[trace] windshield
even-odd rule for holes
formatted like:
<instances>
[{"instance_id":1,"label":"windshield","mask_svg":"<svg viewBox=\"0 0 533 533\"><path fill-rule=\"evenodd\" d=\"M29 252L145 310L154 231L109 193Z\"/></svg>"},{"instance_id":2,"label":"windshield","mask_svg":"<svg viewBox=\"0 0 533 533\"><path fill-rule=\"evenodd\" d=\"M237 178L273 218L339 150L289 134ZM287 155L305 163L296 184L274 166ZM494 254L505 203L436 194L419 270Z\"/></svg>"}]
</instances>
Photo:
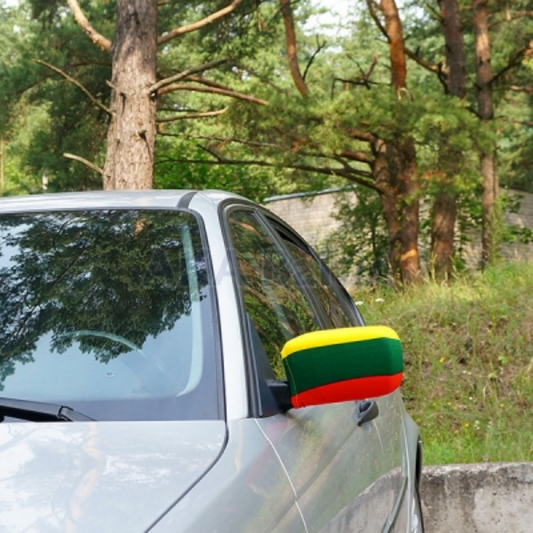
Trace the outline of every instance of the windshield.
<instances>
[{"instance_id":1,"label":"windshield","mask_svg":"<svg viewBox=\"0 0 533 533\"><path fill-rule=\"evenodd\" d=\"M206 264L206 255L197 222L192 214L177 211L100 210L6 215L0 215L0 397L55 403L68 406L96 420L214 419L220 416L211 290Z\"/></svg>"}]
</instances>

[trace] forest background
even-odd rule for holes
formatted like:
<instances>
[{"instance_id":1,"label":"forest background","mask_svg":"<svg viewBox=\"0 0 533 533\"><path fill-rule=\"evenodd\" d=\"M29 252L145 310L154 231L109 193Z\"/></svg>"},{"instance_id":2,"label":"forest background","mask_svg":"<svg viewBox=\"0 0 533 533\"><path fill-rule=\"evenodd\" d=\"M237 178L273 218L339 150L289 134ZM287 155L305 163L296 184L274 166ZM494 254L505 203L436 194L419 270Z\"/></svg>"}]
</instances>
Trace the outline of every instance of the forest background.
<instances>
[{"instance_id":1,"label":"forest background","mask_svg":"<svg viewBox=\"0 0 533 533\"><path fill-rule=\"evenodd\" d=\"M532 192L533 0L429 0L425 2L382 0L351 0L344 16L329 15L336 2L320 6L308 0L165 0L21 0L15 3L0 0L0 195L116 188L216 188L234 191L258 201L273 195L344 187L357 193L358 204L339 204L339 216L343 224L336 241L344 253L344 268L365 281L358 289L358 302L368 322L391 324L404 340L407 368L404 395L408 408L422 428L427 463L532 460L533 352L532 270L529 265L498 265L502 240L531 240L531 230L504 226L502 213L518 207L505 196L507 187ZM466 238L481 236L480 276L458 277L464 265L462 254ZM428 243L426 256L418 252L421 241Z\"/></svg>"},{"instance_id":2,"label":"forest background","mask_svg":"<svg viewBox=\"0 0 533 533\"><path fill-rule=\"evenodd\" d=\"M351 268L374 279L388 278L398 284L416 283L426 271L439 280L450 279L463 265L460 250L473 229L482 235L481 268L497 261L502 239L531 239L531 232L502 225L502 210L517 208L500 192L507 187L531 190L531 126L533 2L522 0L432 0L422 4L405 0L352 0L344 16L336 15L335 2L317 4L309 0L128 1L124 0L21 0L16 3L1 1L0 6L0 192L4 194L108 188L222 188L259 200L274 194L315 191L332 187L356 187L359 204L339 206L345 229L339 242ZM421 258L419 240L427 241L429 253ZM368 241L371 252L356 244Z\"/></svg>"}]
</instances>

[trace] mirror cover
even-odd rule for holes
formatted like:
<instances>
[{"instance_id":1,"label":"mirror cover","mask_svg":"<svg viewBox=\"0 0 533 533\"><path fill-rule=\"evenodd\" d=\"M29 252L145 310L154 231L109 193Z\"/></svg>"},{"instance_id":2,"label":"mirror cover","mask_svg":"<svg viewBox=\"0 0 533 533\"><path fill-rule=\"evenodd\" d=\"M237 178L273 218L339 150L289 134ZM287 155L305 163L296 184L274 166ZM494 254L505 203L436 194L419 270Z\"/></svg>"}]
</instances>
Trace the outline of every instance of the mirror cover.
<instances>
[{"instance_id":1,"label":"mirror cover","mask_svg":"<svg viewBox=\"0 0 533 533\"><path fill-rule=\"evenodd\" d=\"M366 326L312 332L294 338L286 343L281 353L291 392L292 405L297 408L301 407L347 401L361 400L386 395L397 389L401 385L403 374L403 357L401 343L397 334L390 328L383 326Z\"/></svg>"}]
</instances>

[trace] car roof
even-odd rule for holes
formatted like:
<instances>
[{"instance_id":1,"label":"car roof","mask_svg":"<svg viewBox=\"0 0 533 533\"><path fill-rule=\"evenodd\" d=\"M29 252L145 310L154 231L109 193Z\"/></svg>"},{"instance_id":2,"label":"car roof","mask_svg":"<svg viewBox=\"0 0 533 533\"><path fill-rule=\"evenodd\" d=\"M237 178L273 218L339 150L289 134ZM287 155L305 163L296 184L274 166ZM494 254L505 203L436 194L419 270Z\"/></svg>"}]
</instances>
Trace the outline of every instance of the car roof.
<instances>
[{"instance_id":1,"label":"car roof","mask_svg":"<svg viewBox=\"0 0 533 533\"><path fill-rule=\"evenodd\" d=\"M116 209L133 208L164 209L175 208L183 197L189 194L201 197L202 201L215 206L228 199L244 200L244 198L235 194L217 190L207 190L201 191L182 189L180 190L123 190L62 193L50 193L2 198L0 200L0 213L12 213L88 209Z\"/></svg>"}]
</instances>

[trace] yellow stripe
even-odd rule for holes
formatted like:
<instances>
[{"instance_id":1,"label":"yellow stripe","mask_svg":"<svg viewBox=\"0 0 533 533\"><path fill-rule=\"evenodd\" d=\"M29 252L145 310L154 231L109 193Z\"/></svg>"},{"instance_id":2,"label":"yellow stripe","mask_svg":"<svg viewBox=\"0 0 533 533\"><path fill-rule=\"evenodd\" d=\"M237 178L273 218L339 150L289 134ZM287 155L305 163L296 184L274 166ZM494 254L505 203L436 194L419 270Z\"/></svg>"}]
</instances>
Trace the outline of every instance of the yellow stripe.
<instances>
[{"instance_id":1,"label":"yellow stripe","mask_svg":"<svg viewBox=\"0 0 533 533\"><path fill-rule=\"evenodd\" d=\"M376 339L381 338L389 338L399 340L398 336L394 330L386 326L364 326L316 331L304 334L288 341L284 346L281 353L283 359L293 353L308 349L316 348L351 342L356 342Z\"/></svg>"}]
</instances>

